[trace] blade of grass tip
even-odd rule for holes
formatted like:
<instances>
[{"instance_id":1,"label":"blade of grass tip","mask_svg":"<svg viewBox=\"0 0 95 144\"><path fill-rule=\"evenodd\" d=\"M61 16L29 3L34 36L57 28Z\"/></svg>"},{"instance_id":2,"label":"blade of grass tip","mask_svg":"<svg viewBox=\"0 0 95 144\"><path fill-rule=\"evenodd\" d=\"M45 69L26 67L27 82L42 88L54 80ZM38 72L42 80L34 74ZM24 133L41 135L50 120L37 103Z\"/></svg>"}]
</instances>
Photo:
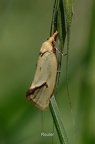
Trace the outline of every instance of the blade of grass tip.
<instances>
[{"instance_id":1,"label":"blade of grass tip","mask_svg":"<svg viewBox=\"0 0 95 144\"><path fill-rule=\"evenodd\" d=\"M72 17L73 11L72 13L73 8L74 0L63 0L64 7L65 19L65 23L67 38L67 53L66 68L66 80L67 90L69 103L71 111L71 112L73 119L74 133L74 139L75 137L75 123L74 116L72 108L72 104L71 103L69 91L68 82L68 63L69 51L70 37L70 31L71 27Z\"/></svg>"},{"instance_id":2,"label":"blade of grass tip","mask_svg":"<svg viewBox=\"0 0 95 144\"><path fill-rule=\"evenodd\" d=\"M53 11L51 23L50 33L50 37L57 29L56 23L57 13L57 2L58 4L57 0L55 0L53 8Z\"/></svg>"},{"instance_id":3,"label":"blade of grass tip","mask_svg":"<svg viewBox=\"0 0 95 144\"><path fill-rule=\"evenodd\" d=\"M64 45L66 36L65 22L64 8L63 6L63 2L64 1L60 0L58 11L57 24L57 28L59 36L60 43L61 47L60 46L60 51L63 52Z\"/></svg>"},{"instance_id":4,"label":"blade of grass tip","mask_svg":"<svg viewBox=\"0 0 95 144\"><path fill-rule=\"evenodd\" d=\"M64 7L65 19L65 26L67 37L67 56L66 69L66 75L67 87L67 91L68 89L68 64L69 50L70 36L70 32L72 17L72 1L70 0L63 0ZM69 95L69 90L68 93Z\"/></svg>"},{"instance_id":5,"label":"blade of grass tip","mask_svg":"<svg viewBox=\"0 0 95 144\"><path fill-rule=\"evenodd\" d=\"M63 53L64 45L66 36L65 23L64 9L63 5L63 1L61 0L60 1L58 11L57 22L57 26L59 41L59 48L57 48L61 51L59 52ZM58 57L58 70L59 72L57 76L57 86L59 82L60 73L61 69L62 55L61 53L60 55Z\"/></svg>"},{"instance_id":6,"label":"blade of grass tip","mask_svg":"<svg viewBox=\"0 0 95 144\"><path fill-rule=\"evenodd\" d=\"M50 108L52 115L55 125L59 138L61 144L69 144L69 142L64 128L61 116L56 102L54 95L53 95L50 100Z\"/></svg>"}]
</instances>

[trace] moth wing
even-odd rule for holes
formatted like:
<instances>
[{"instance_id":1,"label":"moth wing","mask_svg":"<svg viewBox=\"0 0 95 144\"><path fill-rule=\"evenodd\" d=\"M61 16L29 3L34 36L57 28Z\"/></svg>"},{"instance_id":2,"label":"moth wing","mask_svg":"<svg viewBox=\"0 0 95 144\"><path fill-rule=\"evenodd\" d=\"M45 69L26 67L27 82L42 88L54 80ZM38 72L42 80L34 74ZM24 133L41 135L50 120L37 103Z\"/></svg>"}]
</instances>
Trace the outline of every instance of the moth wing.
<instances>
[{"instance_id":1,"label":"moth wing","mask_svg":"<svg viewBox=\"0 0 95 144\"><path fill-rule=\"evenodd\" d=\"M43 110L47 108L49 104L49 100L53 92L55 84L57 71L57 61L56 56L53 52L49 52L47 51L43 56L39 55L38 61L37 64L36 71L33 82L29 90L33 92L30 92L29 99L31 101L39 108Z\"/></svg>"},{"instance_id":2,"label":"moth wing","mask_svg":"<svg viewBox=\"0 0 95 144\"><path fill-rule=\"evenodd\" d=\"M32 83L31 87L39 86L43 84L43 83L47 81L48 76L50 72L49 63L50 59L49 61L50 57L49 59L50 54L51 53L47 52L42 56L40 54L38 60L35 74L34 79Z\"/></svg>"}]
</instances>

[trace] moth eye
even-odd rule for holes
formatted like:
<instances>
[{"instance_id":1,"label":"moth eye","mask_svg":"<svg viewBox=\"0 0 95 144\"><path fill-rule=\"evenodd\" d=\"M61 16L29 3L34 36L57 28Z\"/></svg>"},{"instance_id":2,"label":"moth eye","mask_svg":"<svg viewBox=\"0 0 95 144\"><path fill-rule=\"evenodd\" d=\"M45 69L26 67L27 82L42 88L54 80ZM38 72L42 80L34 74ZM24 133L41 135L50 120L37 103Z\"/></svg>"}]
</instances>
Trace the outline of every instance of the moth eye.
<instances>
[{"instance_id":1,"label":"moth eye","mask_svg":"<svg viewBox=\"0 0 95 144\"><path fill-rule=\"evenodd\" d=\"M57 48L53 47L53 52L56 53L56 49Z\"/></svg>"},{"instance_id":2,"label":"moth eye","mask_svg":"<svg viewBox=\"0 0 95 144\"><path fill-rule=\"evenodd\" d=\"M56 41L54 41L51 43L55 46L56 45Z\"/></svg>"},{"instance_id":3,"label":"moth eye","mask_svg":"<svg viewBox=\"0 0 95 144\"><path fill-rule=\"evenodd\" d=\"M52 43L53 49L55 46L56 42L54 41L52 41Z\"/></svg>"}]
</instances>

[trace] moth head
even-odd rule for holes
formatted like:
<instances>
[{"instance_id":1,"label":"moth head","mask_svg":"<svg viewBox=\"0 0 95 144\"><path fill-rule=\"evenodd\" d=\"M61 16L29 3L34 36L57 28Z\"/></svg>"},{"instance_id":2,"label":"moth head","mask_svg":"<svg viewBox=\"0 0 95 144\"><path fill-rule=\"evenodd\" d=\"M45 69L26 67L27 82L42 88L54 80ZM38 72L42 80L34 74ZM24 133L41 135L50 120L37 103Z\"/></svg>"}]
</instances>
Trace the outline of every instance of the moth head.
<instances>
[{"instance_id":1,"label":"moth head","mask_svg":"<svg viewBox=\"0 0 95 144\"><path fill-rule=\"evenodd\" d=\"M53 36L48 39L43 43L41 48L40 51L42 53L47 52L45 51L51 52L53 50L57 36L58 36L58 32L56 31L53 35Z\"/></svg>"},{"instance_id":2,"label":"moth head","mask_svg":"<svg viewBox=\"0 0 95 144\"><path fill-rule=\"evenodd\" d=\"M48 40L50 43L54 43L55 42L58 35L58 34L57 30L53 35L53 36L48 39Z\"/></svg>"},{"instance_id":3,"label":"moth head","mask_svg":"<svg viewBox=\"0 0 95 144\"><path fill-rule=\"evenodd\" d=\"M48 41L45 41L42 45L41 49L40 50L41 53L50 52L52 51L53 47L52 43L47 40Z\"/></svg>"}]
</instances>

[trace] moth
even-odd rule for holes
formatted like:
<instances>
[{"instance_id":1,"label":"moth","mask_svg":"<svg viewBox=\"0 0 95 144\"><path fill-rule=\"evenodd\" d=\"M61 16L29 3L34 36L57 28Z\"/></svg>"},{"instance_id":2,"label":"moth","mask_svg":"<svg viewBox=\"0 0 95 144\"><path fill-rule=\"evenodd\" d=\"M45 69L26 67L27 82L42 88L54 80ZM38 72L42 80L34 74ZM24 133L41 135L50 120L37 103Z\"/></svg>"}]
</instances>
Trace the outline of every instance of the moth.
<instances>
[{"instance_id":1,"label":"moth","mask_svg":"<svg viewBox=\"0 0 95 144\"><path fill-rule=\"evenodd\" d=\"M39 55L36 67L36 71L34 77L34 79L30 87L26 93L26 96L28 100L36 105L39 109L44 110L48 108L49 104L50 97L52 96L55 86L57 74L58 63L56 53L55 42L57 38L58 34L57 30L53 35L53 36L48 39L42 44Z\"/></svg>"}]
</instances>

